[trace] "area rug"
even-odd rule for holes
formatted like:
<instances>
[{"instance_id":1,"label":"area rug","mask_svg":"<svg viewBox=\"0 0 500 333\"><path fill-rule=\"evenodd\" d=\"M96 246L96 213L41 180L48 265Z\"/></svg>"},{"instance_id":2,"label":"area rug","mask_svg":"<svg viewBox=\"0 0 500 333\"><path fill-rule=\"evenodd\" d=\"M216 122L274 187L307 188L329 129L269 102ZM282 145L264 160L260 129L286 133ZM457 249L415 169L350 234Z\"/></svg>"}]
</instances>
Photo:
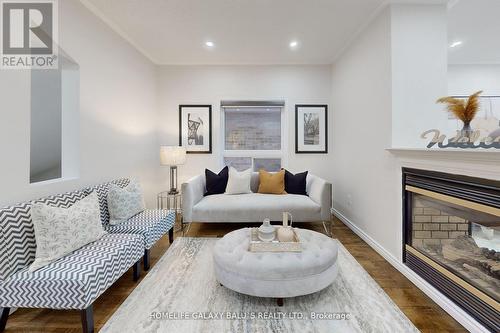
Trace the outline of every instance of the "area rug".
<instances>
[{"instance_id":1,"label":"area rug","mask_svg":"<svg viewBox=\"0 0 500 333\"><path fill-rule=\"evenodd\" d=\"M249 332L385 332L419 332L416 328L343 246L339 242L339 274L335 282L329 287L315 294L287 299L283 307L278 307L275 299L260 298L243 295L219 285L214 276L212 256L212 250L217 238L194 238L182 237L176 239L170 248L102 328L101 332L173 332L177 333L190 332Z\"/></svg>"}]
</instances>

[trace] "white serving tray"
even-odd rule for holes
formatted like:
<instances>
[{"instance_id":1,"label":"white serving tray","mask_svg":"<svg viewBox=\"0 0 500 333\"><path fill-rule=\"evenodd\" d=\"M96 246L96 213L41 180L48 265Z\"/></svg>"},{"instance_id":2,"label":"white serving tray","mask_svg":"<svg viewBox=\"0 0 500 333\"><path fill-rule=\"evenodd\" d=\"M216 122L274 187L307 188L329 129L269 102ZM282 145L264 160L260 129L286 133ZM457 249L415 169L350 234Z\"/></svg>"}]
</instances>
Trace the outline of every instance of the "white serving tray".
<instances>
[{"instance_id":1,"label":"white serving tray","mask_svg":"<svg viewBox=\"0 0 500 333\"><path fill-rule=\"evenodd\" d=\"M295 228L293 228L294 234L294 241L290 242L281 242L276 239L276 240L269 242L265 242L261 241L258 237L258 228L250 228L250 240L249 251L252 252L301 252L302 250L301 242L297 232Z\"/></svg>"}]
</instances>

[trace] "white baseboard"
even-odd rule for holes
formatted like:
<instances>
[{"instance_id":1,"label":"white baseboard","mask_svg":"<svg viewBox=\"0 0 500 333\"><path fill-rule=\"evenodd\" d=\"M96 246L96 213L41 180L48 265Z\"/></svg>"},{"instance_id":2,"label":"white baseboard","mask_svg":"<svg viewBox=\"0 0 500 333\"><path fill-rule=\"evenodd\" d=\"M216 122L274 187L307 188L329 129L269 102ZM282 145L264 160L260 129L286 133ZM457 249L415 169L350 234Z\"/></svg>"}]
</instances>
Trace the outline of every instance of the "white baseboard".
<instances>
[{"instance_id":1,"label":"white baseboard","mask_svg":"<svg viewBox=\"0 0 500 333\"><path fill-rule=\"evenodd\" d=\"M385 249L371 237L353 223L339 211L332 207L332 213L338 218L356 234L361 238L393 266L428 296L452 317L468 330L474 333L486 333L490 331L484 327L468 314L427 282L419 276L398 259Z\"/></svg>"}]
</instances>

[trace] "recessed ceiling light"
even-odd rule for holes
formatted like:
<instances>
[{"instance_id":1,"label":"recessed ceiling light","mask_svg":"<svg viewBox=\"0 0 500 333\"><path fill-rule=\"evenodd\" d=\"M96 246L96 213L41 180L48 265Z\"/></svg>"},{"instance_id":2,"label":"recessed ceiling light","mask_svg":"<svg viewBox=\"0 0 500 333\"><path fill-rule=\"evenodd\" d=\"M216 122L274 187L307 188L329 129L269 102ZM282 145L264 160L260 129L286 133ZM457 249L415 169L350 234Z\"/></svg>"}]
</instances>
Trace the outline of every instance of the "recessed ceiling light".
<instances>
[{"instance_id":1,"label":"recessed ceiling light","mask_svg":"<svg viewBox=\"0 0 500 333\"><path fill-rule=\"evenodd\" d=\"M458 40L459 41L456 41L452 42L449 46L450 48L454 48L459 46L463 44L463 42Z\"/></svg>"},{"instance_id":2,"label":"recessed ceiling light","mask_svg":"<svg viewBox=\"0 0 500 333\"><path fill-rule=\"evenodd\" d=\"M210 48L215 46L215 43L212 41L207 41L206 40L205 45Z\"/></svg>"},{"instance_id":3,"label":"recessed ceiling light","mask_svg":"<svg viewBox=\"0 0 500 333\"><path fill-rule=\"evenodd\" d=\"M298 44L298 41L294 40L289 43L290 48L295 49L293 48L297 48Z\"/></svg>"}]
</instances>

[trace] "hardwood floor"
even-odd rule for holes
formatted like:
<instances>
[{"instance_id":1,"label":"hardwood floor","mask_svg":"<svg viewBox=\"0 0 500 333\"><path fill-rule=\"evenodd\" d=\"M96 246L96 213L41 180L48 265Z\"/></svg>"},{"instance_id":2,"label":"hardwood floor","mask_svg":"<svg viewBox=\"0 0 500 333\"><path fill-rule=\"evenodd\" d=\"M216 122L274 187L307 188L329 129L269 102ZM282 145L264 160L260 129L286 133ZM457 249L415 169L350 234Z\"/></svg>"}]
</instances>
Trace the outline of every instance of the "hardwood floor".
<instances>
[{"instance_id":1,"label":"hardwood floor","mask_svg":"<svg viewBox=\"0 0 500 333\"><path fill-rule=\"evenodd\" d=\"M333 223L333 237L338 239L398 306L421 332L468 332L464 328L444 311L422 292L341 222L334 218ZM6 333L21 332L62 332L66 333L81 332L80 315L79 311L27 309L19 309L8 319ZM95 330L98 331L138 284L132 281L132 268L126 273L94 303L94 312ZM228 232L243 227L239 224L193 224L190 228L187 236L200 237L221 237ZM151 251L151 266L153 266L169 247L168 236L164 236ZM299 224L297 226L323 232L323 227L321 223ZM141 280L146 275L142 271ZM176 237L182 236L177 232Z\"/></svg>"}]
</instances>

